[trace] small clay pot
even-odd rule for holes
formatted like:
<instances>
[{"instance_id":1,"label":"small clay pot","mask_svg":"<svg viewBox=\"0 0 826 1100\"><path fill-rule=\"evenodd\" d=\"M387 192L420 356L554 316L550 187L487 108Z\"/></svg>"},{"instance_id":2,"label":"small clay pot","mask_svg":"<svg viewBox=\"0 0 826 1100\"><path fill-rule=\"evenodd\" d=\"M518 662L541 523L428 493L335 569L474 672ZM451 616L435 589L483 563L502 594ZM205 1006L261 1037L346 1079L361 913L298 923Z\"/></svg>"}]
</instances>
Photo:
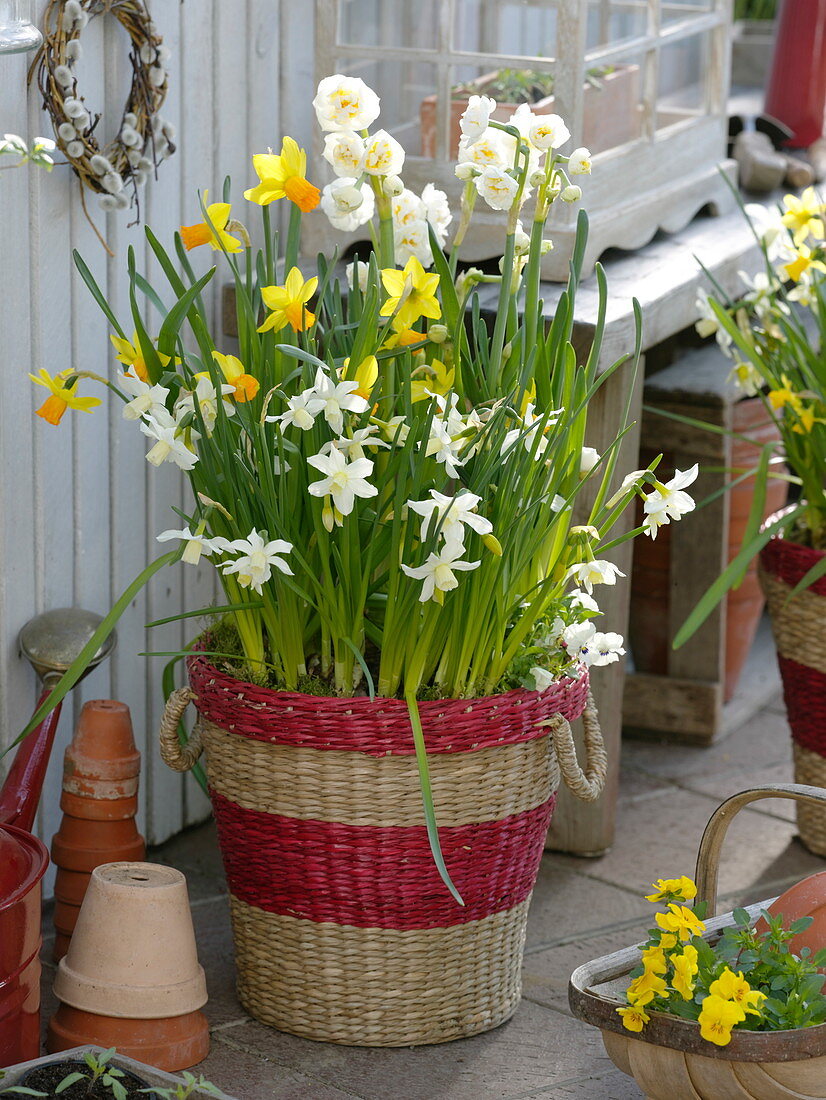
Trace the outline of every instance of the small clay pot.
<instances>
[{"instance_id":1,"label":"small clay pot","mask_svg":"<svg viewBox=\"0 0 826 1100\"><path fill-rule=\"evenodd\" d=\"M773 916L782 915L784 927L803 917L812 917L812 922L807 929L795 935L790 942L790 949L797 955L803 947L808 947L813 954L826 947L826 870L810 876L793 886L781 895L767 910ZM761 918L755 927L760 931L766 931L767 927L766 922Z\"/></svg>"},{"instance_id":2,"label":"small clay pot","mask_svg":"<svg viewBox=\"0 0 826 1100\"><path fill-rule=\"evenodd\" d=\"M203 968L199 965L184 875L172 868L148 863L120 861L94 869L66 955L59 964L53 991L63 1004L50 1022L46 1047L51 1053L87 1042L117 1047L119 1051L167 1070L185 1069L205 1057L209 1042L207 1021L199 1010L208 999Z\"/></svg>"}]
</instances>

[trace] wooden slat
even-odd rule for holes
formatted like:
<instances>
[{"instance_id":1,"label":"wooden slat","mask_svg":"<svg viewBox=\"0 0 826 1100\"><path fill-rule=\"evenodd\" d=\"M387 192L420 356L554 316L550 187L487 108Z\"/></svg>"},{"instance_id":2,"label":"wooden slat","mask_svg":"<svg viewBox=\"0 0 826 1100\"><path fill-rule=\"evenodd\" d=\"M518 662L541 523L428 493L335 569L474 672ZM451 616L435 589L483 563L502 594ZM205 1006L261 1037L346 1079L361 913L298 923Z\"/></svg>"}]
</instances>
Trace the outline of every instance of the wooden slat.
<instances>
[{"instance_id":1,"label":"wooden slat","mask_svg":"<svg viewBox=\"0 0 826 1100\"><path fill-rule=\"evenodd\" d=\"M678 735L682 739L693 742L708 743L720 727L722 708L722 685L718 682L705 682L694 680L680 680L670 677L639 673L635 673L625 679L622 703L623 723L629 730L649 730Z\"/></svg>"}]
</instances>

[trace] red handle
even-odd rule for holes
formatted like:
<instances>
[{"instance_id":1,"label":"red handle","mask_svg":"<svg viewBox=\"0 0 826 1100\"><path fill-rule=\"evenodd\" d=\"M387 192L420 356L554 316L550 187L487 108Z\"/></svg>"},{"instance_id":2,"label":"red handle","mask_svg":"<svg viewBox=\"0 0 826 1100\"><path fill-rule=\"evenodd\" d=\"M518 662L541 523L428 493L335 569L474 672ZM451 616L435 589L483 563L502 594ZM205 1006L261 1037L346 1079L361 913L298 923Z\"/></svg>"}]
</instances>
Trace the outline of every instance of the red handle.
<instances>
[{"instance_id":1,"label":"red handle","mask_svg":"<svg viewBox=\"0 0 826 1100\"><path fill-rule=\"evenodd\" d=\"M0 792L0 824L11 825L30 831L34 822L62 705L58 703L42 722L20 744ZM49 695L51 688L43 691L37 704L38 709Z\"/></svg>"}]
</instances>

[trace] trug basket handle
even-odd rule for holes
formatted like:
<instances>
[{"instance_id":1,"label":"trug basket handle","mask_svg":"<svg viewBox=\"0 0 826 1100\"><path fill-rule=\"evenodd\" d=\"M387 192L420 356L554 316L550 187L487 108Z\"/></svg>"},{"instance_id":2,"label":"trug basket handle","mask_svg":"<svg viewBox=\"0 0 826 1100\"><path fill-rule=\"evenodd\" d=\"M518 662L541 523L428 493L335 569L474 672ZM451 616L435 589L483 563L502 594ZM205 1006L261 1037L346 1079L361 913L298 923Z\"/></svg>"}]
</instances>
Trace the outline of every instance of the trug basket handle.
<instances>
[{"instance_id":1,"label":"trug basket handle","mask_svg":"<svg viewBox=\"0 0 826 1100\"><path fill-rule=\"evenodd\" d=\"M721 847L731 820L741 809L753 802L767 798L784 798L826 806L826 789L812 786L792 783L788 784L775 784L749 789L732 796L722 803L712 815L705 829L699 848L696 867L697 903L706 902L706 918L716 916L719 863Z\"/></svg>"},{"instance_id":2,"label":"trug basket handle","mask_svg":"<svg viewBox=\"0 0 826 1100\"><path fill-rule=\"evenodd\" d=\"M597 712L593 697L589 689L585 710L582 715L586 758L585 771L581 768L577 759L576 749L570 725L562 714L557 714L537 724L549 728L560 772L566 784L575 796L586 802L596 801L603 791L606 779L608 761Z\"/></svg>"},{"instance_id":3,"label":"trug basket handle","mask_svg":"<svg viewBox=\"0 0 826 1100\"><path fill-rule=\"evenodd\" d=\"M200 725L197 722L185 745L179 741L179 724L189 703L198 697L187 687L182 687L172 692L167 700L160 725L159 739L161 756L165 764L174 770L182 772L190 770L196 763L202 752Z\"/></svg>"}]
</instances>

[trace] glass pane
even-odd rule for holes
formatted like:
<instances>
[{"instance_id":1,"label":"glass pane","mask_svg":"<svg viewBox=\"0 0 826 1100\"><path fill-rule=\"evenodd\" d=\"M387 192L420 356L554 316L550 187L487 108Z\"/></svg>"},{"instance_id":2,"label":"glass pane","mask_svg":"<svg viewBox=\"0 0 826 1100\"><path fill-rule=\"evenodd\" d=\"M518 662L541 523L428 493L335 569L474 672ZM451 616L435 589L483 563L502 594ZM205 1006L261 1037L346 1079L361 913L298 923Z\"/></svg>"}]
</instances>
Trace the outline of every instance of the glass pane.
<instances>
[{"instance_id":1,"label":"glass pane","mask_svg":"<svg viewBox=\"0 0 826 1100\"><path fill-rule=\"evenodd\" d=\"M586 37L586 48L590 50L615 44L645 35L648 29L648 5L646 0L588 0L588 7Z\"/></svg>"},{"instance_id":2,"label":"glass pane","mask_svg":"<svg viewBox=\"0 0 826 1100\"><path fill-rule=\"evenodd\" d=\"M421 107L425 101L432 101L437 88L435 65L427 62L406 61L393 58L386 60L360 60L347 58L338 60L336 71L347 75L360 77L379 95L381 102L381 113L377 124L395 137L409 154L419 156L422 151Z\"/></svg>"},{"instance_id":3,"label":"glass pane","mask_svg":"<svg viewBox=\"0 0 826 1100\"><path fill-rule=\"evenodd\" d=\"M440 0L416 0L415 4L407 0L340 0L339 11L338 41L343 44L428 49L436 50L438 43L439 13Z\"/></svg>"},{"instance_id":4,"label":"glass pane","mask_svg":"<svg viewBox=\"0 0 826 1100\"><path fill-rule=\"evenodd\" d=\"M578 144L584 145L593 153L603 152L638 139L642 136L643 102L643 57L636 58L632 56L621 63L596 69L590 69L587 75L583 103L583 132L581 141L577 140L577 135L573 135Z\"/></svg>"},{"instance_id":5,"label":"glass pane","mask_svg":"<svg viewBox=\"0 0 826 1100\"><path fill-rule=\"evenodd\" d=\"M661 129L705 112L706 86L706 70L711 51L709 34L691 36L663 46L660 52L656 128Z\"/></svg>"},{"instance_id":6,"label":"glass pane","mask_svg":"<svg viewBox=\"0 0 826 1100\"><path fill-rule=\"evenodd\" d=\"M707 14L714 9L714 0L666 0L661 6L661 26L663 27Z\"/></svg>"},{"instance_id":7,"label":"glass pane","mask_svg":"<svg viewBox=\"0 0 826 1100\"><path fill-rule=\"evenodd\" d=\"M553 57L556 51L557 29L557 7L553 0L456 0L452 48L457 51L523 57Z\"/></svg>"}]
</instances>

